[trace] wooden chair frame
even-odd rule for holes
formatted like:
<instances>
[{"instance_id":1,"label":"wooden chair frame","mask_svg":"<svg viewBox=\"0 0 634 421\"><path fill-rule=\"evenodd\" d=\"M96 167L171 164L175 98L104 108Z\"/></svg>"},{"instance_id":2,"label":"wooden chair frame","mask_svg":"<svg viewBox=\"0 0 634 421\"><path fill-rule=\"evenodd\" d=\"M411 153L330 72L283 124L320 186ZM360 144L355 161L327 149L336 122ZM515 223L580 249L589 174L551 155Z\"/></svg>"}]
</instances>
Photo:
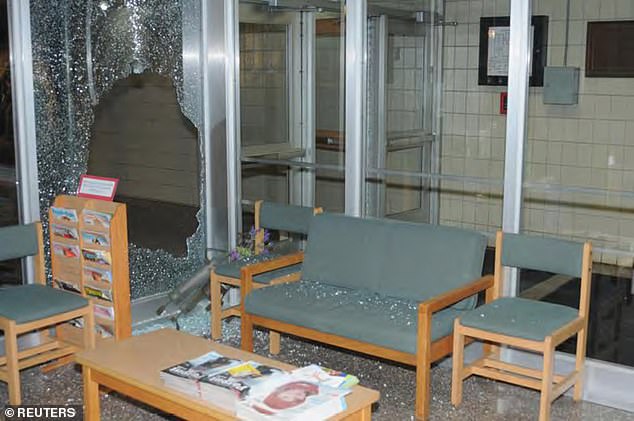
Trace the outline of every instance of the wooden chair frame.
<instances>
[{"instance_id":1,"label":"wooden chair frame","mask_svg":"<svg viewBox=\"0 0 634 421\"><path fill-rule=\"evenodd\" d=\"M244 307L245 297L254 289L253 276L276 268L303 262L304 252L299 252L295 254L247 266L242 268L242 277L244 284L241 290L242 317L241 322L241 346L243 350L253 352L253 329L256 325L274 331L282 332L315 341L398 362L416 367L416 405L415 412L417 419L425 419L429 416L430 394L430 371L432 363L443 358L452 352L453 335L449 335L432 342L431 335L433 314L480 292L492 290L494 283L493 275L484 276L466 285L418 304L417 352L412 354L316 330L246 313Z\"/></svg>"},{"instance_id":2,"label":"wooden chair frame","mask_svg":"<svg viewBox=\"0 0 634 421\"><path fill-rule=\"evenodd\" d=\"M461 325L459 317L454 323L452 386L451 398L453 405L458 406L462 400L462 382L473 374L537 390L541 393L540 402L539 421L549 420L551 403L574 384L574 400L579 401L582 397L587 334L592 264L592 248L590 243L586 242L583 247L581 286L578 317L555 331L543 341L535 341L486 331ZM544 358L543 368L541 371L505 362L500 359L500 345L516 347L543 354ZM556 346L576 334L577 338L575 371L564 376L554 374L554 358ZM494 275L494 287L486 296L487 304L501 297L503 278L502 251L504 235L500 230L496 236L496 245ZM465 340L479 340L485 342L483 357L468 365L464 366L464 350Z\"/></svg>"},{"instance_id":3,"label":"wooden chair frame","mask_svg":"<svg viewBox=\"0 0 634 421\"><path fill-rule=\"evenodd\" d=\"M229 285L243 289L243 280L240 278L235 278L219 275L213 269L210 274L211 327L211 338L218 341L222 336L222 320L228 317L235 316L240 317L242 313L240 304L222 309L221 284ZM263 201L262 199L255 202L255 227L256 231L255 246L256 255L263 250L264 233L261 229L260 213ZM261 288L281 283L296 281L300 279L301 272L297 272L277 278L266 284L252 282L252 288ZM278 354L280 350L280 337L278 332L271 331L270 335L269 350L271 354ZM323 212L322 208L314 208L314 215Z\"/></svg>"},{"instance_id":4,"label":"wooden chair frame","mask_svg":"<svg viewBox=\"0 0 634 421\"><path fill-rule=\"evenodd\" d=\"M88 305L82 308L26 323L18 324L13 320L0 316L0 330L4 331L5 349L5 356L0 357L0 380L7 382L9 391L9 405L21 405L21 395L19 371L49 361L59 359L63 360L84 348L92 349L95 345L94 312L91 299L87 301ZM80 317L84 318L83 345L48 336L48 328ZM46 285L44 266L43 240L41 223L37 221L38 253L34 256L35 262L35 271L36 283ZM40 344L23 350L18 349L17 339L20 335L37 330L40 337Z\"/></svg>"}]
</instances>

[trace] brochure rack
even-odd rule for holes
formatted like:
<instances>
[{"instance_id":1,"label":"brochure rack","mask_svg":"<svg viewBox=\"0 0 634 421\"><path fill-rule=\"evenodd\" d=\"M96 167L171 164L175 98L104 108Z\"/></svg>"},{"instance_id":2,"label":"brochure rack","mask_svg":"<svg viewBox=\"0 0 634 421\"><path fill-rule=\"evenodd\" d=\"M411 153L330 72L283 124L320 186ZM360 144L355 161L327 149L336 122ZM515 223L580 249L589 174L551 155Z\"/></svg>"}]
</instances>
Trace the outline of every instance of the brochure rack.
<instances>
[{"instance_id":1,"label":"brochure rack","mask_svg":"<svg viewBox=\"0 0 634 421\"><path fill-rule=\"evenodd\" d=\"M49 224L53 286L92 298L95 310L95 321L97 332L103 338L122 339L131 336L131 314L126 204L66 195L60 195L55 199L54 204L49 210ZM80 325L59 327L58 334L64 336L75 336Z\"/></svg>"}]
</instances>

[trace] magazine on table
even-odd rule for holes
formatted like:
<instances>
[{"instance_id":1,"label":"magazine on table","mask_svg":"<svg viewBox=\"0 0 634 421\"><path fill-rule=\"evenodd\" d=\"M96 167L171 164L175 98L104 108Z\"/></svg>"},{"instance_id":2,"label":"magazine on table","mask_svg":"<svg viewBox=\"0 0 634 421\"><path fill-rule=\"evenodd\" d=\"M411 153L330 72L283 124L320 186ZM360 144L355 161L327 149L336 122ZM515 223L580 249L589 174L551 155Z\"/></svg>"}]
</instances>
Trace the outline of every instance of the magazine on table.
<instances>
[{"instance_id":1,"label":"magazine on table","mask_svg":"<svg viewBox=\"0 0 634 421\"><path fill-rule=\"evenodd\" d=\"M167 378L174 376L180 378L197 381L206 376L212 375L229 368L241 364L242 360L226 357L214 351L212 351L206 354L162 370L161 377L168 376Z\"/></svg>"},{"instance_id":2,"label":"magazine on table","mask_svg":"<svg viewBox=\"0 0 634 421\"><path fill-rule=\"evenodd\" d=\"M231 411L235 411L235 396L231 391L218 387L211 389L202 387L201 379L208 376L212 376L227 369L241 364L241 360L226 357L213 351L198 357L167 368L161 371L160 376L166 386L173 388L183 393L199 398L212 401L217 405Z\"/></svg>"},{"instance_id":3,"label":"magazine on table","mask_svg":"<svg viewBox=\"0 0 634 421\"><path fill-rule=\"evenodd\" d=\"M317 381L309 381L296 377L292 373L273 377L262 383L253 387L249 394L245 399L238 402L236 413L239 419L254 420L286 420L290 421L317 420L326 419L346 409L345 395L351 393L349 389L334 388L321 384Z\"/></svg>"},{"instance_id":4,"label":"magazine on table","mask_svg":"<svg viewBox=\"0 0 634 421\"><path fill-rule=\"evenodd\" d=\"M213 351L197 358L172 366L161 371L160 375L165 385L181 392L210 402L237 415L240 419L253 420L318 420L330 417L346 409L345 395L350 393L350 387L358 381L357 377L312 365L289 373L277 368L253 361L244 361L227 357Z\"/></svg>"},{"instance_id":5,"label":"magazine on table","mask_svg":"<svg viewBox=\"0 0 634 421\"><path fill-rule=\"evenodd\" d=\"M231 367L216 374L206 376L201 379L201 389L208 385L219 387L231 391L237 399L242 399L246 398L254 387L266 381L272 377L278 375L286 373L283 370L270 366L252 361L248 361L241 364Z\"/></svg>"},{"instance_id":6,"label":"magazine on table","mask_svg":"<svg viewBox=\"0 0 634 421\"><path fill-rule=\"evenodd\" d=\"M315 381L321 384L335 388L348 389L359 383L359 379L355 376L348 374L344 372L323 367L315 364L312 364L307 366L296 369L292 371L293 376L299 379L310 381Z\"/></svg>"}]
</instances>

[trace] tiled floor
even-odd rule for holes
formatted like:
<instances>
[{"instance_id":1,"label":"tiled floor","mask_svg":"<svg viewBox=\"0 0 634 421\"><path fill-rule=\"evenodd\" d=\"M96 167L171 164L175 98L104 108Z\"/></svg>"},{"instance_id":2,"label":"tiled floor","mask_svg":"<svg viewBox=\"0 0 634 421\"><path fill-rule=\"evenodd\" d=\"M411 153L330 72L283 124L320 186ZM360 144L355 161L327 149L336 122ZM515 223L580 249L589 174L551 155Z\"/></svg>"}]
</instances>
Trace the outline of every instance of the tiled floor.
<instances>
[{"instance_id":1,"label":"tiled floor","mask_svg":"<svg viewBox=\"0 0 634 421\"><path fill-rule=\"evenodd\" d=\"M382 393L379 403L373 410L373 420L413 420L415 371L411 368L288 338L284 338L282 353L276 358L298 365L314 362L357 374L363 385L377 389ZM431 420L534 420L538 411L539 395L533 391L477 378L468 379L465 384L463 405L457 409L450 404L450 371L443 367L434 367L433 372ZM78 369L68 366L43 375L37 368L22 373L24 404L80 404L82 400L81 377ZM574 403L570 397L562 397L553 403L552 420L634 420L634 414L588 403ZM168 417L115 394L111 394L102 398L102 419L113 420L160 420ZM236 319L225 324L225 342L237 346L239 324ZM256 352L266 354L265 334L258 333L256 340ZM6 384L0 383L0 402L7 402ZM198 324L185 320L183 325L189 329Z\"/></svg>"}]
</instances>

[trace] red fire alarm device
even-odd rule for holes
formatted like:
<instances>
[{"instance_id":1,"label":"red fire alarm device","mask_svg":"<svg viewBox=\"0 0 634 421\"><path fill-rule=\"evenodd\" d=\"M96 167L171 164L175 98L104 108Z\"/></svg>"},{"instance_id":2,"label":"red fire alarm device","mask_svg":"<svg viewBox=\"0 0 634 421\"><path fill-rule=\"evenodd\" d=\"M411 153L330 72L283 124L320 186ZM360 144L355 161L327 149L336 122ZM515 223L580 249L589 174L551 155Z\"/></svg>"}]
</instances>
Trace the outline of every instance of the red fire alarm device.
<instances>
[{"instance_id":1,"label":"red fire alarm device","mask_svg":"<svg viewBox=\"0 0 634 421\"><path fill-rule=\"evenodd\" d=\"M501 92L500 95L500 114L505 115L507 114L507 107L508 103L507 96L508 96L507 92Z\"/></svg>"}]
</instances>

